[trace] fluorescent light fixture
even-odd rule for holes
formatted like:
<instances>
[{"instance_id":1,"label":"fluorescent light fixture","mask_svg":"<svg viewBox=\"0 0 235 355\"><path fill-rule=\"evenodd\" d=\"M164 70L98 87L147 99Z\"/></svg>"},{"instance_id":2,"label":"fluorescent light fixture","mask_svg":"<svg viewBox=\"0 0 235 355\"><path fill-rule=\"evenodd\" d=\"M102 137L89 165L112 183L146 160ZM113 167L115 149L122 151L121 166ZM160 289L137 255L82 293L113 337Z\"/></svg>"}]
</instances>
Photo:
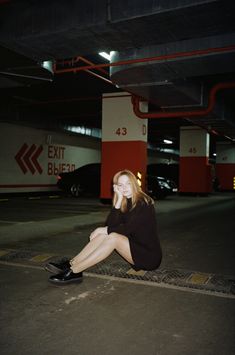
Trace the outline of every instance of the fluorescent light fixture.
<instances>
[{"instance_id":1,"label":"fluorescent light fixture","mask_svg":"<svg viewBox=\"0 0 235 355\"><path fill-rule=\"evenodd\" d=\"M98 54L103 57L109 61L110 61L111 57L111 55L105 52L99 52Z\"/></svg>"},{"instance_id":2,"label":"fluorescent light fixture","mask_svg":"<svg viewBox=\"0 0 235 355\"><path fill-rule=\"evenodd\" d=\"M51 61L43 61L41 64L41 66L45 69L49 71L53 74L53 62Z\"/></svg>"},{"instance_id":3,"label":"fluorescent light fixture","mask_svg":"<svg viewBox=\"0 0 235 355\"><path fill-rule=\"evenodd\" d=\"M164 139L163 142L167 144L172 144L173 142L173 141L166 139Z\"/></svg>"}]
</instances>

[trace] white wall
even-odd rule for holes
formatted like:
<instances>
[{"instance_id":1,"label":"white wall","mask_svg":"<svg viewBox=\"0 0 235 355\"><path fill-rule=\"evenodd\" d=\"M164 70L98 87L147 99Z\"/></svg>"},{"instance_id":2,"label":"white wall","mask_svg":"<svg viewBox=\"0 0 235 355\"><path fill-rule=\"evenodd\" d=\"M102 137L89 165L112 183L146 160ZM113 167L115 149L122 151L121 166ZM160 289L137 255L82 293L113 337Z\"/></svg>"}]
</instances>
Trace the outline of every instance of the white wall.
<instances>
[{"instance_id":1,"label":"white wall","mask_svg":"<svg viewBox=\"0 0 235 355\"><path fill-rule=\"evenodd\" d=\"M26 127L5 123L0 123L0 162L1 166L0 175L0 193L13 192L52 191L57 189L56 184L57 181L56 176L59 172L66 171L70 171L83 165L94 162L100 162L100 141L94 138L70 134L53 132Z\"/></svg>"},{"instance_id":2,"label":"white wall","mask_svg":"<svg viewBox=\"0 0 235 355\"><path fill-rule=\"evenodd\" d=\"M57 190L56 182L58 173L64 171L70 171L86 164L101 161L101 143L100 139L71 133L55 132L6 123L0 123L0 193L50 191ZM148 164L153 163L164 163L166 164L178 162L178 156L176 156L148 149Z\"/></svg>"}]
</instances>

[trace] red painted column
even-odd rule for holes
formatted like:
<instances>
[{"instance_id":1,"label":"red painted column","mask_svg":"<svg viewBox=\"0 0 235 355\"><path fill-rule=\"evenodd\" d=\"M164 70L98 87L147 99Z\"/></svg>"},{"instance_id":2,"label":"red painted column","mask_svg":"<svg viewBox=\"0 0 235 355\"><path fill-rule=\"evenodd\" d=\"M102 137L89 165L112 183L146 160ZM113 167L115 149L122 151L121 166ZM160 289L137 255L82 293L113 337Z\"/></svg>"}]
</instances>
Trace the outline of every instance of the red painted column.
<instances>
[{"instance_id":1,"label":"red painted column","mask_svg":"<svg viewBox=\"0 0 235 355\"><path fill-rule=\"evenodd\" d=\"M222 190L231 190L235 189L234 183L235 175L235 145L230 143L222 142L221 143L217 143L216 152L216 177L217 177L219 181L220 187Z\"/></svg>"},{"instance_id":2,"label":"red painted column","mask_svg":"<svg viewBox=\"0 0 235 355\"><path fill-rule=\"evenodd\" d=\"M101 198L106 199L112 198L112 179L115 173L124 169L130 169L136 176L139 171L142 175L142 185L143 191L145 184L146 167L147 161L147 120L139 119L133 112L130 95L122 92L123 93L107 94L103 95L102 120L102 152L101 159L102 163L101 168Z\"/></svg>"},{"instance_id":3,"label":"red painted column","mask_svg":"<svg viewBox=\"0 0 235 355\"><path fill-rule=\"evenodd\" d=\"M179 191L185 193L208 193L212 191L212 185L211 166L208 161L209 155L209 134L204 130L199 127L193 126L188 127L181 127L180 134L180 178Z\"/></svg>"}]
</instances>

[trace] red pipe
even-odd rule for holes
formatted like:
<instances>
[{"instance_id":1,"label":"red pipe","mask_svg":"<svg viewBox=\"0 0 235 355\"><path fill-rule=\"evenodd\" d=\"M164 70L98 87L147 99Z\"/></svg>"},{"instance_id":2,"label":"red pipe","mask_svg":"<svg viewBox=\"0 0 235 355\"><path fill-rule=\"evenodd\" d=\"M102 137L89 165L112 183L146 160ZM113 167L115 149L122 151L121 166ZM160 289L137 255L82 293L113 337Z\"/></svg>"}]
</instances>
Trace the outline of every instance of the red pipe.
<instances>
[{"instance_id":1,"label":"red pipe","mask_svg":"<svg viewBox=\"0 0 235 355\"><path fill-rule=\"evenodd\" d=\"M156 61L160 61L179 58L194 57L192 56L204 55L214 53L219 53L233 51L235 50L235 45L231 45L231 46L222 47L197 50L184 52L180 52L171 54L164 55L151 57L137 59L125 60L117 62L112 63L98 64L91 65L75 68L59 69L55 71L56 73L77 72L85 70L94 69L98 69L108 67L118 66L131 64L147 62Z\"/></svg>"},{"instance_id":2,"label":"red pipe","mask_svg":"<svg viewBox=\"0 0 235 355\"><path fill-rule=\"evenodd\" d=\"M70 61L69 60L63 61L62 60L62 64L72 64L78 62L79 60L90 65L91 66L95 66L95 64L83 57L80 57L80 56ZM115 85L110 80L89 70L87 68L85 71L90 74L112 85ZM64 73L65 71L68 72L68 69L57 70L55 64L54 69L54 73ZM109 73L105 70L101 68L97 68L99 71L106 75L109 75ZM69 68L69 71L76 72L78 68L71 68L73 67ZM83 68L85 67L81 67L79 68Z\"/></svg>"},{"instance_id":3,"label":"red pipe","mask_svg":"<svg viewBox=\"0 0 235 355\"><path fill-rule=\"evenodd\" d=\"M85 58L80 56L79 59L85 63L93 66L95 65L94 63L90 61ZM105 70L101 68L98 68L99 71L108 76L109 76L109 73Z\"/></svg>"},{"instance_id":4,"label":"red pipe","mask_svg":"<svg viewBox=\"0 0 235 355\"><path fill-rule=\"evenodd\" d=\"M81 61L87 64L88 64L88 66L93 68L96 64L95 64L87 59L81 56L78 56L70 60L64 60L57 62L54 68L54 72L56 73L60 73L68 70L73 71L73 72L80 68L84 68L86 66L80 67L75 67L75 68L71 66L70 68L62 69L56 69L57 64L65 65L65 64L69 65L73 65L73 64L78 62ZM97 70L108 76L109 76L109 73L105 70L101 68L97 68Z\"/></svg>"},{"instance_id":5,"label":"red pipe","mask_svg":"<svg viewBox=\"0 0 235 355\"><path fill-rule=\"evenodd\" d=\"M215 98L216 94L219 90L235 88L235 82L223 82L225 83L220 83L213 86L210 92L209 97L208 104L207 108L200 110L187 111L165 112L161 112L147 113L141 112L139 108L139 104L141 100L139 97L132 95L132 99L133 109L136 116L142 119L151 118L163 118L184 117L203 116L207 115L211 112L214 107L215 103ZM141 101L145 101L147 100L143 100Z\"/></svg>"}]
</instances>

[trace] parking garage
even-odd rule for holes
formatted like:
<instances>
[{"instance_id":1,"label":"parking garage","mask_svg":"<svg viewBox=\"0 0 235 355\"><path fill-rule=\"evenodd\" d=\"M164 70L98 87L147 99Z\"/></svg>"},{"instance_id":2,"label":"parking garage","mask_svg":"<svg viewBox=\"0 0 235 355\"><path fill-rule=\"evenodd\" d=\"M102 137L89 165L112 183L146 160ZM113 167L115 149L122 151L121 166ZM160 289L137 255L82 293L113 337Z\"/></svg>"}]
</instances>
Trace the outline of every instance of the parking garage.
<instances>
[{"instance_id":1,"label":"parking garage","mask_svg":"<svg viewBox=\"0 0 235 355\"><path fill-rule=\"evenodd\" d=\"M125 354L169 355L173 354L231 354L235 353L234 332L234 294L235 290L234 259L234 180L235 176L234 65L234 3L230 1L144 1L115 2L111 1L61 2L38 3L30 1L13 1L0 1L2 26L0 34L1 69L0 74L1 97L0 128L1 135L0 214L1 336L0 342L2 354ZM151 193L148 183L149 175L175 181L177 190L164 196L156 195L154 202L163 257L160 267L154 271L135 270L117 254L112 254L108 259L85 271L83 283L57 287L48 283L48 274L44 269L46 263L72 257L85 245L93 229L103 224L111 207L111 181L115 171L129 168L139 179L144 191ZM86 194L78 183L64 191L58 188L58 174L70 173L88 164L101 164L98 196L93 194L89 186ZM111 56L105 59L98 52L106 52Z\"/></svg>"}]
</instances>

